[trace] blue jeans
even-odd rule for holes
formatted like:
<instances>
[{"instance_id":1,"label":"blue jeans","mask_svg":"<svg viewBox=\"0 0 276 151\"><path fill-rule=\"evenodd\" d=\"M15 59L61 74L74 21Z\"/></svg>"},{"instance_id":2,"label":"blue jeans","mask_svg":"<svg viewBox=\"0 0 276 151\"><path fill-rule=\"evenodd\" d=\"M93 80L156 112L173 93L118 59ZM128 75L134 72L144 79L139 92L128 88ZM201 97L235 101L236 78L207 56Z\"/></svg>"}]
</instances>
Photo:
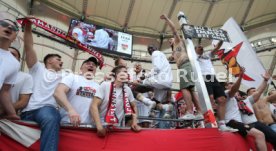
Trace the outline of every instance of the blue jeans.
<instances>
[{"instance_id":1,"label":"blue jeans","mask_svg":"<svg viewBox=\"0 0 276 151\"><path fill-rule=\"evenodd\" d=\"M58 149L59 133L60 125L60 121L61 119L60 114L57 109L51 106L44 106L44 107L34 110L23 112L21 115L21 119L23 120L34 121L38 123L41 130L40 143L41 141L40 147L40 151L57 151Z\"/></svg>"}]
</instances>

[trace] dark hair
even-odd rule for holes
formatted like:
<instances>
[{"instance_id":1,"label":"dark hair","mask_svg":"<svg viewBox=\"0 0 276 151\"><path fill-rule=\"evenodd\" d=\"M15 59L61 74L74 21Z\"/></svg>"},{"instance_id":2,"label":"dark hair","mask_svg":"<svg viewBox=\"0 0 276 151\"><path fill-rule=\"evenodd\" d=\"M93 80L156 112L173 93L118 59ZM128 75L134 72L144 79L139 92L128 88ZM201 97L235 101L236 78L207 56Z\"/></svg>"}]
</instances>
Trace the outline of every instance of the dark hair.
<instances>
[{"instance_id":1,"label":"dark hair","mask_svg":"<svg viewBox=\"0 0 276 151\"><path fill-rule=\"evenodd\" d=\"M248 96L249 91L253 89L257 89L254 87L250 87L252 88L247 89L246 93Z\"/></svg>"},{"instance_id":2,"label":"dark hair","mask_svg":"<svg viewBox=\"0 0 276 151\"><path fill-rule=\"evenodd\" d=\"M111 72L114 73L114 77L116 78L116 76L120 71L121 69L125 68L126 70L126 67L121 65L114 67Z\"/></svg>"},{"instance_id":3,"label":"dark hair","mask_svg":"<svg viewBox=\"0 0 276 151\"><path fill-rule=\"evenodd\" d=\"M115 66L119 66L119 61L123 58L118 57L115 61L114 64Z\"/></svg>"},{"instance_id":4,"label":"dark hair","mask_svg":"<svg viewBox=\"0 0 276 151\"><path fill-rule=\"evenodd\" d=\"M48 54L44 57L43 61L46 66L47 61L51 58L54 57L56 57L60 58L62 57L58 54Z\"/></svg>"},{"instance_id":5,"label":"dark hair","mask_svg":"<svg viewBox=\"0 0 276 151\"><path fill-rule=\"evenodd\" d=\"M13 47L8 47L15 50L16 50L16 51L18 54L20 60L21 56L20 52L17 48Z\"/></svg>"},{"instance_id":6,"label":"dark hair","mask_svg":"<svg viewBox=\"0 0 276 151\"><path fill-rule=\"evenodd\" d=\"M244 92L239 90L238 92L241 97L248 95Z\"/></svg>"}]
</instances>

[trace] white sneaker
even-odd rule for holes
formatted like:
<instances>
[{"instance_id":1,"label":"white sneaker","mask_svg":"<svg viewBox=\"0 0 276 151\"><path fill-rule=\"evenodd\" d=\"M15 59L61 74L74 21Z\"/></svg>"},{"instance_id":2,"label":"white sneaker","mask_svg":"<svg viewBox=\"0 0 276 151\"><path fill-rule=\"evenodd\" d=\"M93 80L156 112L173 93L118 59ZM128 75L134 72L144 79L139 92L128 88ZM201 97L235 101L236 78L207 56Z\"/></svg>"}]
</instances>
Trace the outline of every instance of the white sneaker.
<instances>
[{"instance_id":1,"label":"white sneaker","mask_svg":"<svg viewBox=\"0 0 276 151\"><path fill-rule=\"evenodd\" d=\"M220 125L219 128L220 131L225 132L238 132L239 130L238 129L234 129L225 125Z\"/></svg>"},{"instance_id":2,"label":"white sneaker","mask_svg":"<svg viewBox=\"0 0 276 151\"><path fill-rule=\"evenodd\" d=\"M199 120L204 119L204 116L202 114L198 114L196 115L195 116L195 120Z\"/></svg>"},{"instance_id":3,"label":"white sneaker","mask_svg":"<svg viewBox=\"0 0 276 151\"><path fill-rule=\"evenodd\" d=\"M188 120L192 120L196 118L195 117L193 114L189 113L188 113L184 115L179 118L180 119Z\"/></svg>"}]
</instances>

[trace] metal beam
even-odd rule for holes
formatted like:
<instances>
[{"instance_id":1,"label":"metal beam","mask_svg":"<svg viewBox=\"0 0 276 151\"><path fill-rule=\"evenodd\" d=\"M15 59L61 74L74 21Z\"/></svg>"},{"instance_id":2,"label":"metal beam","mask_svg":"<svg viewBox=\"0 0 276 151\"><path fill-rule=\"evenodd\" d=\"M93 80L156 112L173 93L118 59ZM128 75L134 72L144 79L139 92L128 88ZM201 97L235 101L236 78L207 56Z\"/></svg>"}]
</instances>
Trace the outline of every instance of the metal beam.
<instances>
[{"instance_id":1,"label":"metal beam","mask_svg":"<svg viewBox=\"0 0 276 151\"><path fill-rule=\"evenodd\" d=\"M245 13L241 21L240 25L243 25L245 22L249 14L251 8L254 2L254 0L250 0L245 12Z\"/></svg>"},{"instance_id":2,"label":"metal beam","mask_svg":"<svg viewBox=\"0 0 276 151\"><path fill-rule=\"evenodd\" d=\"M133 11L134 3L135 5L135 0L130 0L129 6L127 12L127 14L126 14L124 23L123 27L123 31L126 32L127 30L129 21Z\"/></svg>"},{"instance_id":3,"label":"metal beam","mask_svg":"<svg viewBox=\"0 0 276 151\"><path fill-rule=\"evenodd\" d=\"M82 12L82 16L85 17L81 19L85 20L86 19L87 13L88 0L83 0Z\"/></svg>"}]
</instances>

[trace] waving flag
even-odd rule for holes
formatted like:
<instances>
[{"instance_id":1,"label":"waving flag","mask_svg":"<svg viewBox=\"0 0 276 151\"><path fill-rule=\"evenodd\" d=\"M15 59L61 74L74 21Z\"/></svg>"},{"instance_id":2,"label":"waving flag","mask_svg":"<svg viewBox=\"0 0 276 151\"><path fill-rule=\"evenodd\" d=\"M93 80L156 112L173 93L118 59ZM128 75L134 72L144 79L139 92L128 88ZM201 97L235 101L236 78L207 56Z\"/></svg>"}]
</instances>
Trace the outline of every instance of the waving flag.
<instances>
[{"instance_id":1,"label":"waving flag","mask_svg":"<svg viewBox=\"0 0 276 151\"><path fill-rule=\"evenodd\" d=\"M265 70L263 66L259 60L256 54L256 53L251 46L243 32L241 30L239 26L233 18L229 18L223 26L222 29L228 32L228 35L231 41L232 42L224 42L217 54L219 58L226 67L229 72L230 73L234 76L236 77L239 75L241 68L245 68L245 73L243 77L242 84L243 84L248 87L257 87L262 83L263 79L261 75L265 73ZM214 45L218 41L213 41Z\"/></svg>"}]
</instances>

